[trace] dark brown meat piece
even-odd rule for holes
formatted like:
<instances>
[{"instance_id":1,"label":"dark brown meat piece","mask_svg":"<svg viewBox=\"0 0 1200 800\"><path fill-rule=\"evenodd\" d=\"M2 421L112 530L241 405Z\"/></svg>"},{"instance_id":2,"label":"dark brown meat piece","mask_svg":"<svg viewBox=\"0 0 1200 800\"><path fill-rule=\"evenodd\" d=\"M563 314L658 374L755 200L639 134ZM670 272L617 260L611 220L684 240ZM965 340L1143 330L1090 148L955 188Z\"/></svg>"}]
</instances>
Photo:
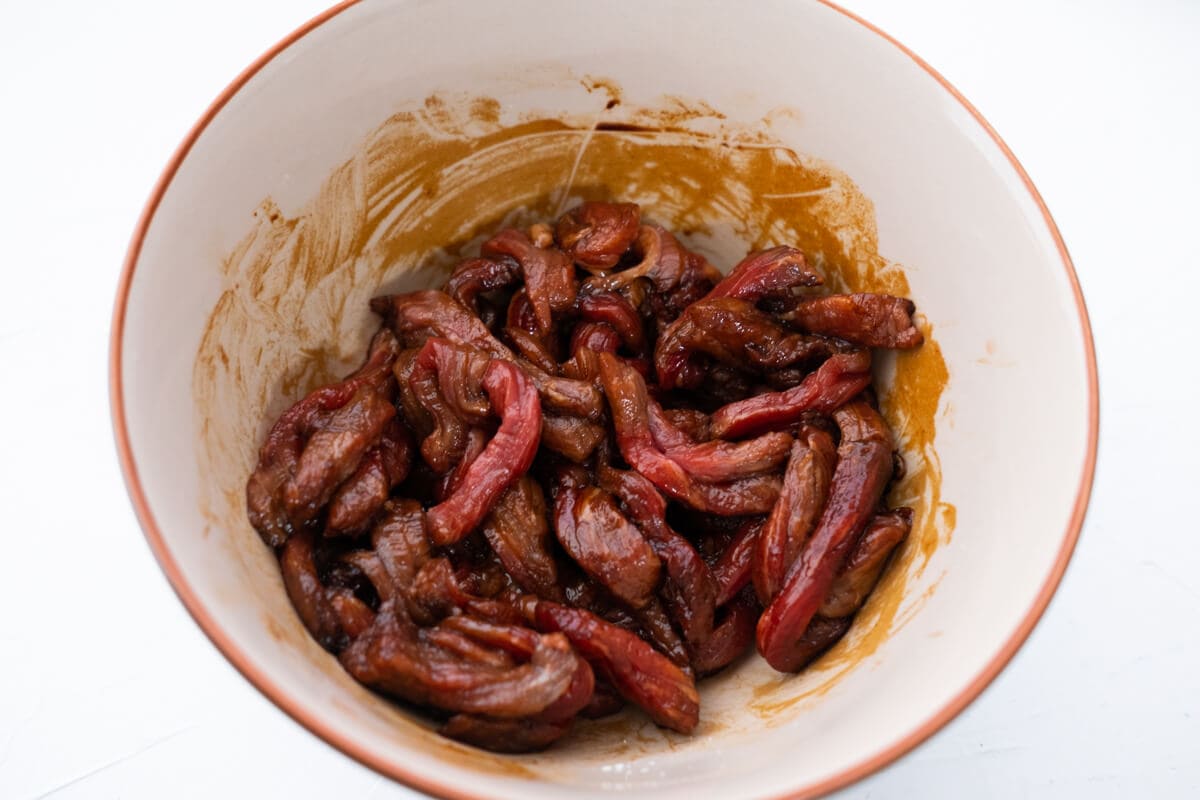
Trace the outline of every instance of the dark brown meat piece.
<instances>
[{"instance_id":1,"label":"dark brown meat piece","mask_svg":"<svg viewBox=\"0 0 1200 800\"><path fill-rule=\"evenodd\" d=\"M410 499L401 499L388 502L383 516L372 531L371 540L372 546L383 568L391 581L393 589L388 595L407 593L411 587L416 575L430 558L430 547L425 524L425 514L418 502Z\"/></svg>"},{"instance_id":2,"label":"dark brown meat piece","mask_svg":"<svg viewBox=\"0 0 1200 800\"><path fill-rule=\"evenodd\" d=\"M534 384L548 409L595 420L601 414L603 399L595 387L586 382L551 375L525 360L516 358L512 352L493 336L482 322L442 291L420 291L406 294L377 297L371 300L371 309L385 318L396 333L412 346L421 346L430 337L444 338L455 344L473 347L493 357L513 362L523 370Z\"/></svg>"},{"instance_id":3,"label":"dark brown meat piece","mask_svg":"<svg viewBox=\"0 0 1200 800\"><path fill-rule=\"evenodd\" d=\"M528 297L527 291L522 288L515 292L509 302L506 312L506 330L520 330L533 337L541 337L546 333L541 330L539 321L533 306Z\"/></svg>"},{"instance_id":4,"label":"dark brown meat piece","mask_svg":"<svg viewBox=\"0 0 1200 800\"><path fill-rule=\"evenodd\" d=\"M566 733L574 716L590 705L595 692L595 680L590 666L582 658L577 658L576 671L568 688L558 699L536 715L520 719L507 719L471 714L458 714L448 719L439 732L448 737L499 752L528 752L543 749ZM465 615L447 618L438 626L499 649L525 660L531 658L536 649L538 634L522 629L488 623Z\"/></svg>"},{"instance_id":5,"label":"dark brown meat piece","mask_svg":"<svg viewBox=\"0 0 1200 800\"><path fill-rule=\"evenodd\" d=\"M754 554L753 581L759 601L765 606L773 600L780 590L789 571L814 528L825 505L837 457L832 437L822 429L804 429L793 445L779 500L769 516L758 539Z\"/></svg>"},{"instance_id":6,"label":"dark brown meat piece","mask_svg":"<svg viewBox=\"0 0 1200 800\"><path fill-rule=\"evenodd\" d=\"M761 475L719 484L707 484L694 481L680 465L669 458L654 445L648 423L648 398L644 381L636 370L609 354L600 354L601 376L609 402L619 447L625 460L669 496L699 510L730 516L765 513L771 508L778 496L781 481L775 476Z\"/></svg>"},{"instance_id":7,"label":"dark brown meat piece","mask_svg":"<svg viewBox=\"0 0 1200 800\"><path fill-rule=\"evenodd\" d=\"M445 545L455 542L476 528L501 494L523 474L532 462L540 440L541 424L541 410L537 394L529 380L521 370L509 362L494 359L485 370L482 383L493 407L501 419L500 427L481 455L471 465L464 476L462 484L445 500L428 511L427 520L430 536L434 544Z\"/></svg>"},{"instance_id":8,"label":"dark brown meat piece","mask_svg":"<svg viewBox=\"0 0 1200 800\"><path fill-rule=\"evenodd\" d=\"M412 391L410 380L416 364L416 359L420 351L420 347L403 350L394 362L393 372L397 387L396 402L402 419L418 443L422 441L433 431L434 420L424 406L424 401Z\"/></svg>"},{"instance_id":9,"label":"dark brown meat piece","mask_svg":"<svg viewBox=\"0 0 1200 800\"><path fill-rule=\"evenodd\" d=\"M711 674L730 664L752 646L759 609L758 605L748 593L743 592L723 608L723 619L714 628L712 635L693 652L692 664L698 676Z\"/></svg>"},{"instance_id":10,"label":"dark brown meat piece","mask_svg":"<svg viewBox=\"0 0 1200 800\"><path fill-rule=\"evenodd\" d=\"M664 331L655 348L655 363L659 384L665 390L677 388L694 389L703 381L708 358L734 368L762 373L815 362L845 350L846 346L831 338L788 331L771 316L755 308L752 302L729 297L714 297L693 303Z\"/></svg>"},{"instance_id":11,"label":"dark brown meat piece","mask_svg":"<svg viewBox=\"0 0 1200 800\"><path fill-rule=\"evenodd\" d=\"M547 373L552 374L558 370L558 365L555 357L548 348L546 342L541 338L521 328L515 327L505 327L504 334L512 344L519 356Z\"/></svg>"},{"instance_id":12,"label":"dark brown meat piece","mask_svg":"<svg viewBox=\"0 0 1200 800\"><path fill-rule=\"evenodd\" d=\"M634 203L610 203L588 201L565 213L558 221L555 232L557 243L575 263L591 271L609 270L616 266L626 251L630 248L637 237L640 225L640 208Z\"/></svg>"},{"instance_id":13,"label":"dark brown meat piece","mask_svg":"<svg viewBox=\"0 0 1200 800\"><path fill-rule=\"evenodd\" d=\"M682 268L672 286L663 288L655 285L655 291L649 292L647 296L645 306L659 326L664 326L674 321L690 305L706 296L722 279L721 273L701 255L681 248L682 252Z\"/></svg>"},{"instance_id":14,"label":"dark brown meat piece","mask_svg":"<svg viewBox=\"0 0 1200 800\"><path fill-rule=\"evenodd\" d=\"M423 458L437 473L445 473L461 460L466 447L469 428L487 421L491 410L489 401L482 389L482 377L491 359L486 353L471 347L453 344L448 340L435 337L427 340L418 353L408 376L408 387L433 424L431 432L422 440L420 447Z\"/></svg>"},{"instance_id":15,"label":"dark brown meat piece","mask_svg":"<svg viewBox=\"0 0 1200 800\"><path fill-rule=\"evenodd\" d=\"M411 435L398 419L393 418L387 425L378 443L366 452L356 470L339 488L330 500L325 535L354 535L367 529L388 498L391 490L405 480L410 470L414 447Z\"/></svg>"},{"instance_id":16,"label":"dark brown meat piece","mask_svg":"<svg viewBox=\"0 0 1200 800\"><path fill-rule=\"evenodd\" d=\"M645 607L652 598L661 575L661 562L640 532L624 516L608 493L596 488L575 489L569 488L560 491L555 502L555 532L564 549L585 572L628 606L637 609Z\"/></svg>"},{"instance_id":17,"label":"dark brown meat piece","mask_svg":"<svg viewBox=\"0 0 1200 800\"><path fill-rule=\"evenodd\" d=\"M621 341L632 354L641 352L645 343L645 339L642 320L636 308L623 296L614 292L602 292L579 296L576 305L580 318L586 321L606 324L620 335Z\"/></svg>"},{"instance_id":18,"label":"dark brown meat piece","mask_svg":"<svg viewBox=\"0 0 1200 800\"><path fill-rule=\"evenodd\" d=\"M366 451L380 438L386 425L396 414L395 406L374 387L364 385L359 388L350 400L327 417L309 437L296 463L295 472L282 489L288 515L294 524L301 524L313 519L333 495L339 485L353 474Z\"/></svg>"},{"instance_id":19,"label":"dark brown meat piece","mask_svg":"<svg viewBox=\"0 0 1200 800\"><path fill-rule=\"evenodd\" d=\"M787 245L748 254L707 296L711 298L724 297L735 298L754 302L767 297L790 296L794 288L819 286L823 283L822 278L809 267L802 251Z\"/></svg>"},{"instance_id":20,"label":"dark brown meat piece","mask_svg":"<svg viewBox=\"0 0 1200 800\"><path fill-rule=\"evenodd\" d=\"M435 373L431 370L420 366L418 358L413 361L407 387L414 401L419 405L430 424L429 432L420 443L420 451L425 462L437 473L446 473L461 459L467 443L468 425L454 410L441 392ZM431 339L427 341L445 341Z\"/></svg>"},{"instance_id":21,"label":"dark brown meat piece","mask_svg":"<svg viewBox=\"0 0 1200 800\"><path fill-rule=\"evenodd\" d=\"M567 415L596 421L601 418L604 402L601 392L588 381L550 375L525 362L516 362L530 378L537 390L546 409L561 415Z\"/></svg>"},{"instance_id":22,"label":"dark brown meat piece","mask_svg":"<svg viewBox=\"0 0 1200 800\"><path fill-rule=\"evenodd\" d=\"M390 331L382 328L372 339L365 364L344 380L315 390L284 412L273 426L260 450L258 463L247 482L247 507L250 521L269 546L279 547L297 526L308 523L319 508L313 510L308 492L317 497L328 492L325 499L335 491L338 483L352 473L363 452L340 452L341 461L325 473L316 462L316 453L305 459L304 452L315 433L328 426L337 412L362 394L376 393L387 399L393 391L392 366L400 352L399 343ZM360 412L367 405L374 411L384 411L381 404L359 399L356 407ZM295 486L296 474L305 461L305 486ZM289 498L289 487L296 502L295 513ZM374 417L368 413L363 422L373 424ZM371 442L363 442L363 451ZM356 463L346 465L351 457Z\"/></svg>"},{"instance_id":23,"label":"dark brown meat piece","mask_svg":"<svg viewBox=\"0 0 1200 800\"><path fill-rule=\"evenodd\" d=\"M498 666L490 661L470 659L438 645L430 638L429 629L418 629L397 605L385 604L371 628L353 642L341 655L342 664L359 681L373 688L414 703L446 710L509 719L533 716L545 710L568 690L576 673L577 659L565 637L551 634L539 636L528 661L515 666ZM528 629L513 628L515 634Z\"/></svg>"},{"instance_id":24,"label":"dark brown meat piece","mask_svg":"<svg viewBox=\"0 0 1200 800\"><path fill-rule=\"evenodd\" d=\"M432 499L440 503L450 496L462 483L469 469L486 447L488 440L488 433L484 428L474 427L467 431L465 438L466 440L460 460L447 472L442 476L435 489Z\"/></svg>"},{"instance_id":25,"label":"dark brown meat piece","mask_svg":"<svg viewBox=\"0 0 1200 800\"><path fill-rule=\"evenodd\" d=\"M626 290L639 280L647 280L656 292L666 293L676 288L685 274L689 253L680 244L674 235L657 225L642 225L638 232L637 248L641 255L639 263L628 268L602 275L597 275L587 279L582 286L588 292Z\"/></svg>"},{"instance_id":26,"label":"dark brown meat piece","mask_svg":"<svg viewBox=\"0 0 1200 800\"><path fill-rule=\"evenodd\" d=\"M565 377L588 383L600 387L599 352L614 352L619 346L619 338L613 330L611 339L614 349L605 349L604 345L608 340L601 342L602 347L598 350L589 346L583 346L575 347L572 342L572 357L561 365L560 370ZM576 332L587 326L593 325L606 331L612 331L606 325L591 323L584 323L576 327Z\"/></svg>"},{"instance_id":27,"label":"dark brown meat piece","mask_svg":"<svg viewBox=\"0 0 1200 800\"><path fill-rule=\"evenodd\" d=\"M651 437L666 456L677 463L693 478L706 483L725 482L773 470L786 459L792 443L791 435L782 432L768 433L755 439L742 442L715 440L698 443L691 441L684 432L674 426L657 403L650 399L647 408Z\"/></svg>"},{"instance_id":28,"label":"dark brown meat piece","mask_svg":"<svg viewBox=\"0 0 1200 800\"><path fill-rule=\"evenodd\" d=\"M751 581L755 552L761 537L764 521L760 518L751 518L742 524L712 568L712 573L717 583L718 591L715 605L722 606L734 599ZM783 502L785 494L781 494L780 499L776 505L777 509Z\"/></svg>"},{"instance_id":29,"label":"dark brown meat piece","mask_svg":"<svg viewBox=\"0 0 1200 800\"><path fill-rule=\"evenodd\" d=\"M867 347L908 349L922 345L923 336L913 322L914 304L908 299L888 295L863 293L805 298L799 302L785 318L807 332L837 337Z\"/></svg>"},{"instance_id":30,"label":"dark brown meat piece","mask_svg":"<svg viewBox=\"0 0 1200 800\"><path fill-rule=\"evenodd\" d=\"M330 594L321 581L316 566L314 552L314 539L311 531L301 530L288 538L280 555L280 565L285 589L302 622L321 646L332 652L337 652L347 645L348 637L342 628L338 613L330 601Z\"/></svg>"},{"instance_id":31,"label":"dark brown meat piece","mask_svg":"<svg viewBox=\"0 0 1200 800\"><path fill-rule=\"evenodd\" d=\"M432 290L425 290L402 294L377 297L370 300L370 307L376 314L380 315L407 347L421 347L427 338L436 337L447 339L456 344L471 346L498 358L511 358L512 354L495 338L480 319L444 292Z\"/></svg>"},{"instance_id":32,"label":"dark brown meat piece","mask_svg":"<svg viewBox=\"0 0 1200 800\"><path fill-rule=\"evenodd\" d=\"M582 463L589 458L605 435L605 429L599 424L576 417L545 414L543 418L542 443L544 447L565 457L576 463Z\"/></svg>"},{"instance_id":33,"label":"dark brown meat piece","mask_svg":"<svg viewBox=\"0 0 1200 800\"><path fill-rule=\"evenodd\" d=\"M497 624L511 625L520 623L522 617L510 596L482 597L471 592L472 587L460 583L460 574L465 581L478 584L481 576L466 569L457 570L446 557L428 559L405 589L404 596L405 606L413 620L423 625L429 625L461 612Z\"/></svg>"},{"instance_id":34,"label":"dark brown meat piece","mask_svg":"<svg viewBox=\"0 0 1200 800\"><path fill-rule=\"evenodd\" d=\"M641 637L666 656L690 677L694 677L692 672L690 655L687 646L674 627L663 605L658 598L653 598L646 606L631 612L637 624L637 630Z\"/></svg>"},{"instance_id":35,"label":"dark brown meat piece","mask_svg":"<svg viewBox=\"0 0 1200 800\"><path fill-rule=\"evenodd\" d=\"M535 631L521 626L491 622L468 615L459 615L442 620L440 628L460 632L481 644L504 652L521 661L529 660L536 652L541 638ZM595 681L593 671L584 659L577 657L574 674L566 692L537 715L536 720L552 723L568 722L588 704L595 688Z\"/></svg>"},{"instance_id":36,"label":"dark brown meat piece","mask_svg":"<svg viewBox=\"0 0 1200 800\"><path fill-rule=\"evenodd\" d=\"M570 731L570 722L548 723L535 718L499 719L480 715L454 714L439 729L439 733L448 738L495 752L511 754L533 752L545 749Z\"/></svg>"},{"instance_id":37,"label":"dark brown meat piece","mask_svg":"<svg viewBox=\"0 0 1200 800\"><path fill-rule=\"evenodd\" d=\"M526 291L538 324L538 329L542 334L549 333L553 324L553 314L567 310L573 305L576 294L573 262L561 251L554 248L539 248L529 238L527 234L517 229L510 228L501 231L482 245L481 252L483 256L494 258L506 256L513 258L520 264Z\"/></svg>"},{"instance_id":38,"label":"dark brown meat piece","mask_svg":"<svg viewBox=\"0 0 1200 800\"><path fill-rule=\"evenodd\" d=\"M837 463L831 483L829 498L815 530L792 567L781 590L761 616L757 629L758 648L770 665L781 672L800 668L803 652L798 643L822 604L865 524L872 515L891 476L893 443L890 432L879 414L865 402L857 401L837 410L834 416L841 432Z\"/></svg>"},{"instance_id":39,"label":"dark brown meat piece","mask_svg":"<svg viewBox=\"0 0 1200 800\"><path fill-rule=\"evenodd\" d=\"M685 408L661 409L661 414L672 427L684 435L684 439L679 440L680 444L698 443L710 440L709 416L698 409ZM660 446L667 446L667 443L658 441L658 435L652 426L652 435ZM655 425L653 419L650 424Z\"/></svg>"},{"instance_id":40,"label":"dark brown meat piece","mask_svg":"<svg viewBox=\"0 0 1200 800\"><path fill-rule=\"evenodd\" d=\"M580 712L580 716L590 719L597 719L609 716L617 713L623 709L626 703L619 693L606 681L597 677L593 694L588 704Z\"/></svg>"},{"instance_id":41,"label":"dark brown meat piece","mask_svg":"<svg viewBox=\"0 0 1200 800\"><path fill-rule=\"evenodd\" d=\"M520 267L514 259L505 257L493 259L492 258L467 258L457 266L445 286L446 293L476 315L480 314L477 298L480 294L508 287L516 282L520 274Z\"/></svg>"},{"instance_id":42,"label":"dark brown meat piece","mask_svg":"<svg viewBox=\"0 0 1200 800\"><path fill-rule=\"evenodd\" d=\"M640 707L658 724L686 734L691 732L699 722L699 697L693 681L681 669L634 634L605 622L589 612L541 600L533 609L533 620L540 631L561 631L595 670L625 698Z\"/></svg>"},{"instance_id":43,"label":"dark brown meat piece","mask_svg":"<svg viewBox=\"0 0 1200 800\"><path fill-rule=\"evenodd\" d=\"M607 323L585 321L576 325L572 332L569 348L574 358L583 349L589 349L597 353L601 352L616 353L621 348L622 342L620 334Z\"/></svg>"},{"instance_id":44,"label":"dark brown meat piece","mask_svg":"<svg viewBox=\"0 0 1200 800\"><path fill-rule=\"evenodd\" d=\"M339 386L319 388L283 413L273 426L260 450L258 462L247 483L248 518L268 546L277 547L283 544L292 533L293 527L283 498L283 487L292 477L304 445L305 436L323 412L345 402L348 398Z\"/></svg>"},{"instance_id":45,"label":"dark brown meat piece","mask_svg":"<svg viewBox=\"0 0 1200 800\"><path fill-rule=\"evenodd\" d=\"M548 599L560 599L562 595L558 582L557 564L549 549L549 529L546 504L541 487L530 477L524 476L501 496L483 523L483 533L505 569L523 590Z\"/></svg>"},{"instance_id":46,"label":"dark brown meat piece","mask_svg":"<svg viewBox=\"0 0 1200 800\"><path fill-rule=\"evenodd\" d=\"M693 545L666 523L666 502L652 484L639 473L604 466L597 471L601 487L620 499L631 518L639 528L665 566L667 576L660 591L672 617L689 644L696 646L711 634L718 587L713 575Z\"/></svg>"},{"instance_id":47,"label":"dark brown meat piece","mask_svg":"<svg viewBox=\"0 0 1200 800\"><path fill-rule=\"evenodd\" d=\"M726 405L715 412L711 418L712 435L724 438L733 438L786 428L800 421L807 412L815 411L827 414L832 412L871 384L871 358L869 350L833 355L794 388L780 392L768 392Z\"/></svg>"},{"instance_id":48,"label":"dark brown meat piece","mask_svg":"<svg viewBox=\"0 0 1200 800\"><path fill-rule=\"evenodd\" d=\"M817 613L826 617L842 617L851 615L858 611L876 585L891 553L907 536L912 526L912 510L907 508L899 508L875 516L866 527Z\"/></svg>"},{"instance_id":49,"label":"dark brown meat piece","mask_svg":"<svg viewBox=\"0 0 1200 800\"><path fill-rule=\"evenodd\" d=\"M817 616L811 622L791 650L791 659L794 666L790 671L799 671L810 664L827 651L843 637L851 626L852 619L847 617L833 619Z\"/></svg>"},{"instance_id":50,"label":"dark brown meat piece","mask_svg":"<svg viewBox=\"0 0 1200 800\"><path fill-rule=\"evenodd\" d=\"M441 395L452 412L468 425L478 425L486 422L491 413L490 402L482 387L484 373L492 357L482 351L472 347L455 344L446 339L429 338L419 352L410 382L421 380L427 375L434 376Z\"/></svg>"}]
</instances>

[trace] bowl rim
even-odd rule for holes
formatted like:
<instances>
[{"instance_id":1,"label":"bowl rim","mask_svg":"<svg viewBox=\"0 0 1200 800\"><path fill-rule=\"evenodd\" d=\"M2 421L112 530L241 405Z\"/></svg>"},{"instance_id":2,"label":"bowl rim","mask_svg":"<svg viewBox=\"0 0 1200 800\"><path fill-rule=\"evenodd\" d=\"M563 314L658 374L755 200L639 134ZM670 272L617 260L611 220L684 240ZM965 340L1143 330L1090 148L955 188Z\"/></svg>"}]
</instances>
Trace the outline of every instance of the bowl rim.
<instances>
[{"instance_id":1,"label":"bowl rim","mask_svg":"<svg viewBox=\"0 0 1200 800\"><path fill-rule=\"evenodd\" d=\"M218 95L184 137L157 180L137 222L123 264L115 298L110 335L109 370L110 406L118 459L130 500L149 546L178 598L211 642L252 685L301 726L355 761L412 788L451 800L479 800L476 796L411 771L406 765L377 753L329 726L300 701L275 684L270 675L231 639L197 596L167 546L149 506L132 453L125 414L122 365L125 318L131 284L146 234L165 192L196 141L231 98L268 63L301 38L362 0L343 0L301 25L252 62ZM775 800L806 800L842 789L886 767L931 737L975 700L1011 661L1042 617L1062 579L1079 538L1088 507L1096 466L1099 426L1099 387L1094 340L1084 297L1068 250L1045 202L1015 155L981 113L944 77L908 47L873 24L828 0L817 0L896 47L943 87L972 117L998 146L1036 205L1055 244L1075 300L1085 351L1088 397L1088 442L1074 505L1054 564L1020 623L979 673L947 703L898 740L827 778L796 787Z\"/></svg>"}]
</instances>

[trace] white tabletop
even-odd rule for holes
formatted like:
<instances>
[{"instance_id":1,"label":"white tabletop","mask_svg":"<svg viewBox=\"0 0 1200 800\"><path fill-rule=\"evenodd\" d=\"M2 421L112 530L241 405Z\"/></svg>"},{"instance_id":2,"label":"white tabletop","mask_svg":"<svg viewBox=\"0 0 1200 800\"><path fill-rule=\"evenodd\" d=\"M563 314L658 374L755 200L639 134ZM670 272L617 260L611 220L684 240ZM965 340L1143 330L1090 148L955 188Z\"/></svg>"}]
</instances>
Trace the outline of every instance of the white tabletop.
<instances>
[{"instance_id":1,"label":"white tabletop","mask_svg":"<svg viewBox=\"0 0 1200 800\"><path fill-rule=\"evenodd\" d=\"M128 504L111 443L106 380L109 313L125 245L151 187L180 138L226 83L265 48L324 7L324 0L14 2L0 21L0 317L0 543L0 797L416 797L341 755L294 724L239 676L191 622L149 554ZM1039 628L1002 677L958 719L898 763L843 794L861 798L1190 797L1200 796L1200 529L1196 370L1179 342L1196 342L1200 215L1200 4L1184 2L1073 3L1014 0L985 6L953 0L847 0L846 5L912 46L970 98L1008 141L1043 193L1073 254L1095 327L1103 396L1100 462L1087 524L1067 577ZM1031 403L1049 387L1028 387Z\"/></svg>"}]
</instances>

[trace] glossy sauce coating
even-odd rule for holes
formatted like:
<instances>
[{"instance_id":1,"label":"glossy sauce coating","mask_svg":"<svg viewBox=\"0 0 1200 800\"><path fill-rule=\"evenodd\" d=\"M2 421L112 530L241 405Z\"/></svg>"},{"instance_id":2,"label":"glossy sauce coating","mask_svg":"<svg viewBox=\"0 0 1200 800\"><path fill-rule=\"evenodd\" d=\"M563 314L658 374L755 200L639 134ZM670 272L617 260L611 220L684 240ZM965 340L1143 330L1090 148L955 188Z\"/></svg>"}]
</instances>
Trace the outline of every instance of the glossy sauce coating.
<instances>
[{"instance_id":1,"label":"glossy sauce coating","mask_svg":"<svg viewBox=\"0 0 1200 800\"><path fill-rule=\"evenodd\" d=\"M630 203L589 202L570 210L554 223L499 230L452 272L444 288L375 298L370 307L385 320L360 370L297 401L271 428L247 485L247 513L267 544L277 549L286 590L306 627L359 681L391 697L441 712L443 735L503 753L542 749L569 733L574 717L607 714L630 702L662 726L688 734L700 721L696 679L732 664L754 645L777 670L799 670L843 636L911 525L911 512L882 506L894 462L892 435L871 400L871 347L919 347L911 301L886 295L832 295L800 250L785 245L749 254L727 277Z\"/></svg>"}]
</instances>

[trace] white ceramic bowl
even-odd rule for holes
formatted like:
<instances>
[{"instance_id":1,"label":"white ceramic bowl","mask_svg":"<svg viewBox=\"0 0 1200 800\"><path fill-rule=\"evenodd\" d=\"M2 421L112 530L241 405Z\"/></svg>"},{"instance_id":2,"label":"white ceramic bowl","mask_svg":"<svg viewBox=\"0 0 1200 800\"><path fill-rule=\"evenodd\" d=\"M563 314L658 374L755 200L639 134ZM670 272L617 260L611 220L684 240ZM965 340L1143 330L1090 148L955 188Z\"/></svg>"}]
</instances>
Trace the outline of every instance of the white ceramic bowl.
<instances>
[{"instance_id":1,"label":"white ceramic bowl","mask_svg":"<svg viewBox=\"0 0 1200 800\"><path fill-rule=\"evenodd\" d=\"M990 127L938 74L880 31L831 6L787 0L748 3L648 0L636 4L369 0L335 7L273 48L220 95L167 166L133 238L114 313L111 386L117 444L131 497L152 548L185 605L218 647L264 693L313 733L380 772L435 794L458 797L586 798L614 788L636 798L812 796L850 783L909 750L963 709L1005 665L1039 618L1064 571L1081 526L1093 472L1098 416L1094 355L1083 301L1064 245L1031 182ZM406 714L358 686L304 632L285 598L274 560L243 518L241 488L268 418L312 385L353 363L370 325L364 301L381 287L436 283L437 272L414 267L446 260L427 243L462 239L495 223L506 202L562 204L550 189L562 183L640 200L724 264L752 243L807 230L803 211L765 232L746 222L761 207L827 194L849 225L807 245L828 270L857 269L871 286L902 269L949 372L943 391L932 354L921 364L935 387L893 384L893 420L923 481L911 485L925 531L909 544L845 644L800 678L780 679L754 656L703 687L704 722L694 738L663 735L635 714L587 727L546 754L504 759L442 741ZM753 180L731 171L701 194L735 197L687 214L654 187L687 184L686 159L656 161L638 149L636 170L608 169L570 155L630 133L586 131L604 119L681 128L714 147L777 159ZM466 146L469 168L400 190L406 144ZM481 151L468 142L517 123L558 116L580 130L536 128L529 137ZM819 180L789 193L762 189L801 161ZM541 165L524 173L495 173L495 153ZM408 132L392 139L378 127L396 113ZM478 203L442 203L468 186ZM325 356L314 370L301 349Z\"/></svg>"}]
</instances>

